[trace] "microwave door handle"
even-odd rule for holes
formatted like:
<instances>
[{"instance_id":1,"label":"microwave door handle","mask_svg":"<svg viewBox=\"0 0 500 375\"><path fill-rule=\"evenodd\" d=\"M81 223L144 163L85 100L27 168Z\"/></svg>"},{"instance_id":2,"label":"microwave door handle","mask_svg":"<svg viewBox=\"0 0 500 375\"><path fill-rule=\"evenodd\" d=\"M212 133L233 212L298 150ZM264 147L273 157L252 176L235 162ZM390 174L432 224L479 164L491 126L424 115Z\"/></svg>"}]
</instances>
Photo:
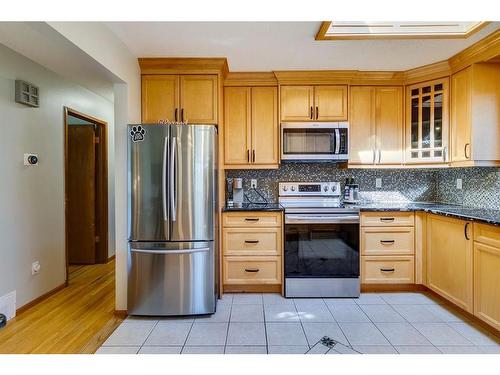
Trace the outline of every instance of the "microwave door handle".
<instances>
[{"instance_id":1,"label":"microwave door handle","mask_svg":"<svg viewBox=\"0 0 500 375\"><path fill-rule=\"evenodd\" d=\"M336 155L340 154L340 130L338 129L334 129L335 137L335 153Z\"/></svg>"}]
</instances>

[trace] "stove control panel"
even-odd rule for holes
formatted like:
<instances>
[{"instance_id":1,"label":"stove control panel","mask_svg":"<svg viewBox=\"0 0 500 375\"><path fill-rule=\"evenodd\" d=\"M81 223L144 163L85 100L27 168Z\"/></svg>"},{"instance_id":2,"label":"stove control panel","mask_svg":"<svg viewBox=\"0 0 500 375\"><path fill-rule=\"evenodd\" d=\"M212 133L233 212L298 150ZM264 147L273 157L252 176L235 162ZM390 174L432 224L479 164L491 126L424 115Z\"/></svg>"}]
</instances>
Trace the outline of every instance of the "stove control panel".
<instances>
[{"instance_id":1,"label":"stove control panel","mask_svg":"<svg viewBox=\"0 0 500 375\"><path fill-rule=\"evenodd\" d=\"M279 184L279 196L340 196L340 182L283 182Z\"/></svg>"}]
</instances>

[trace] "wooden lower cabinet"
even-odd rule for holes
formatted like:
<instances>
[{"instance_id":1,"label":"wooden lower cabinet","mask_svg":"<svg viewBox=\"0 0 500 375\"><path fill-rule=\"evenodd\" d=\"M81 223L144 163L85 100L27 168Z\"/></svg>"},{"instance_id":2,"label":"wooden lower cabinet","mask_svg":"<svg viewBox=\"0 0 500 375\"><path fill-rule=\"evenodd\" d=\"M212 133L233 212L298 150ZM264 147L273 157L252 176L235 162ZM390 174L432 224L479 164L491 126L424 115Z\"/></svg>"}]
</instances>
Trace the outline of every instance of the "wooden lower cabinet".
<instances>
[{"instance_id":1,"label":"wooden lower cabinet","mask_svg":"<svg viewBox=\"0 0 500 375\"><path fill-rule=\"evenodd\" d=\"M472 314L473 310L473 232L472 222L431 214L427 218L427 286L432 290Z\"/></svg>"},{"instance_id":2,"label":"wooden lower cabinet","mask_svg":"<svg viewBox=\"0 0 500 375\"><path fill-rule=\"evenodd\" d=\"M410 284L414 283L414 256L361 256L361 283L366 284L385 284L389 283L406 284Z\"/></svg>"},{"instance_id":3,"label":"wooden lower cabinet","mask_svg":"<svg viewBox=\"0 0 500 375\"><path fill-rule=\"evenodd\" d=\"M474 263L474 315L498 330L500 330L500 227L496 226L481 224L474 224L474 253L473 257Z\"/></svg>"},{"instance_id":4,"label":"wooden lower cabinet","mask_svg":"<svg viewBox=\"0 0 500 375\"><path fill-rule=\"evenodd\" d=\"M260 256L225 256L223 262L224 272L224 276L223 280L224 284L231 284L235 285L248 284L254 285L259 284L281 284L281 257L273 256L274 257Z\"/></svg>"},{"instance_id":5,"label":"wooden lower cabinet","mask_svg":"<svg viewBox=\"0 0 500 375\"><path fill-rule=\"evenodd\" d=\"M222 232L222 269L224 289L243 291L269 291L269 287L274 287L274 291L280 291L282 283L282 253L283 241L282 212L253 212L224 212L222 216L223 227Z\"/></svg>"}]
</instances>

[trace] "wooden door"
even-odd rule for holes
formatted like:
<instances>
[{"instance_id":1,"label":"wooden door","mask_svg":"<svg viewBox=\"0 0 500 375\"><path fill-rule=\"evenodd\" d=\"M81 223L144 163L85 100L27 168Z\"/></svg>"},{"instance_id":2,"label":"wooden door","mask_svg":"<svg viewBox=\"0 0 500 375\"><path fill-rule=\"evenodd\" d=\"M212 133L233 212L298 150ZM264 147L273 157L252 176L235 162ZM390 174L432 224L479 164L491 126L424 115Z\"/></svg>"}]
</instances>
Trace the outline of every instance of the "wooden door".
<instances>
[{"instance_id":1,"label":"wooden door","mask_svg":"<svg viewBox=\"0 0 500 375\"><path fill-rule=\"evenodd\" d=\"M347 120L347 102L348 90L346 85L326 85L324 86L315 86L314 91L314 101L315 105L314 118L319 121L343 121Z\"/></svg>"},{"instance_id":2,"label":"wooden door","mask_svg":"<svg viewBox=\"0 0 500 375\"><path fill-rule=\"evenodd\" d=\"M473 248L472 244L473 232L472 222L435 215L428 215L427 222L427 246L428 252L427 257L428 265L427 269L428 275L428 287L434 291L458 306L469 312L473 313Z\"/></svg>"},{"instance_id":3,"label":"wooden door","mask_svg":"<svg viewBox=\"0 0 500 375\"><path fill-rule=\"evenodd\" d=\"M277 87L252 87L251 103L252 155L252 163L262 165L278 165L279 161L279 132L277 108Z\"/></svg>"},{"instance_id":4,"label":"wooden door","mask_svg":"<svg viewBox=\"0 0 500 375\"><path fill-rule=\"evenodd\" d=\"M500 330L500 262L500 248L491 246L477 242L474 242L474 315L481 319L495 328L495 329Z\"/></svg>"},{"instance_id":5,"label":"wooden door","mask_svg":"<svg viewBox=\"0 0 500 375\"><path fill-rule=\"evenodd\" d=\"M451 139L451 161L454 162L470 160L471 154L471 70L471 66L461 71L452 75L451 82L451 125L450 129Z\"/></svg>"},{"instance_id":6,"label":"wooden door","mask_svg":"<svg viewBox=\"0 0 500 375\"><path fill-rule=\"evenodd\" d=\"M67 172L67 222L68 260L69 264L94 264L96 260L96 246L95 242L96 224L95 200L96 186L96 171L95 134L94 125L68 125L68 159Z\"/></svg>"},{"instance_id":7,"label":"wooden door","mask_svg":"<svg viewBox=\"0 0 500 375\"><path fill-rule=\"evenodd\" d=\"M180 78L180 99L181 121L186 121L192 124L218 124L218 83L217 75L182 75Z\"/></svg>"},{"instance_id":8,"label":"wooden door","mask_svg":"<svg viewBox=\"0 0 500 375\"><path fill-rule=\"evenodd\" d=\"M281 95L280 99L281 105L281 121L312 121L314 112L314 86L281 86Z\"/></svg>"},{"instance_id":9,"label":"wooden door","mask_svg":"<svg viewBox=\"0 0 500 375\"><path fill-rule=\"evenodd\" d=\"M375 100L376 104L375 119L376 126L377 160L377 164L402 164L404 155L403 142L404 137L403 112L403 104L402 87L380 87L375 89Z\"/></svg>"},{"instance_id":10,"label":"wooden door","mask_svg":"<svg viewBox=\"0 0 500 375\"><path fill-rule=\"evenodd\" d=\"M375 115L374 90L372 87L358 86L351 86L350 91L350 107L349 148L349 164L375 164Z\"/></svg>"},{"instance_id":11,"label":"wooden door","mask_svg":"<svg viewBox=\"0 0 500 375\"><path fill-rule=\"evenodd\" d=\"M142 75L142 123L157 123L161 120L177 121L176 115L179 105L179 77L176 75Z\"/></svg>"},{"instance_id":12,"label":"wooden door","mask_svg":"<svg viewBox=\"0 0 500 375\"><path fill-rule=\"evenodd\" d=\"M226 87L224 91L224 160L226 165L245 165L250 163L251 143L251 88L247 87Z\"/></svg>"}]
</instances>

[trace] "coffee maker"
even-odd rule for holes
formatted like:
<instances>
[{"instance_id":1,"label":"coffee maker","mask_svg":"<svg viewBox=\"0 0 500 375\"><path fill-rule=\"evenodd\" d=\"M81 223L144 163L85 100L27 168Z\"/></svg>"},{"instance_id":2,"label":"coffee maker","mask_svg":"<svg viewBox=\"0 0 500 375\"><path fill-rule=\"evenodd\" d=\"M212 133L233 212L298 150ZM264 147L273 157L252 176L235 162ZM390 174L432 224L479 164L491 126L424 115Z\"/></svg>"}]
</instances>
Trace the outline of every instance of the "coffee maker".
<instances>
[{"instance_id":1,"label":"coffee maker","mask_svg":"<svg viewBox=\"0 0 500 375\"><path fill-rule=\"evenodd\" d=\"M244 195L242 178L226 178L226 205L229 207L242 207L244 199Z\"/></svg>"}]
</instances>

